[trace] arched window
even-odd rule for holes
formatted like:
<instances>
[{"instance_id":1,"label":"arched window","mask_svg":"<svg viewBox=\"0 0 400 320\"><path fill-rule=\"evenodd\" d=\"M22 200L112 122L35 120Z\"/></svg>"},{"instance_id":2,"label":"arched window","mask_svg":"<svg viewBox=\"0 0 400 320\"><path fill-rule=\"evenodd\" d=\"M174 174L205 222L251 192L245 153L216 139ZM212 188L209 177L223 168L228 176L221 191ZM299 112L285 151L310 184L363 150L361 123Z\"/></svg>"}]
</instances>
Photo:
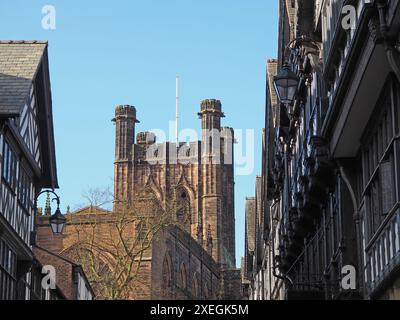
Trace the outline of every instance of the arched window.
<instances>
[{"instance_id":1,"label":"arched window","mask_svg":"<svg viewBox=\"0 0 400 320\"><path fill-rule=\"evenodd\" d=\"M199 276L197 272L196 271L193 277L192 290L192 291L194 298L200 298L201 290L200 285Z\"/></svg>"},{"instance_id":2,"label":"arched window","mask_svg":"<svg viewBox=\"0 0 400 320\"><path fill-rule=\"evenodd\" d=\"M204 286L204 290L203 295L205 300L208 300L210 297L210 290L209 286L207 282L205 282Z\"/></svg>"},{"instance_id":3,"label":"arched window","mask_svg":"<svg viewBox=\"0 0 400 320\"><path fill-rule=\"evenodd\" d=\"M181 288L184 290L188 289L187 288L187 272L186 267L184 263L182 263L181 266L180 274L181 276Z\"/></svg>"},{"instance_id":4,"label":"arched window","mask_svg":"<svg viewBox=\"0 0 400 320\"><path fill-rule=\"evenodd\" d=\"M167 296L171 293L172 287L172 270L171 261L168 254L167 253L164 259L162 273L162 293L164 297L169 297Z\"/></svg>"},{"instance_id":5,"label":"arched window","mask_svg":"<svg viewBox=\"0 0 400 320\"><path fill-rule=\"evenodd\" d=\"M190 233L191 225L192 221L191 220L191 212L190 199L188 193L184 190L179 191L178 189L177 196L177 208L176 215L177 221L182 228L186 231Z\"/></svg>"},{"instance_id":6,"label":"arched window","mask_svg":"<svg viewBox=\"0 0 400 320\"><path fill-rule=\"evenodd\" d=\"M177 220L180 224L184 224L185 222L186 216L186 212L184 208L179 208L181 209L178 209L176 216L177 214Z\"/></svg>"},{"instance_id":7,"label":"arched window","mask_svg":"<svg viewBox=\"0 0 400 320\"><path fill-rule=\"evenodd\" d=\"M106 253L105 250L101 250L101 246L96 250L91 246L80 243L74 243L71 247L64 249L61 253L62 256L74 262L82 264L82 268L91 284L92 288L96 294L96 298L101 300L109 298L109 291L108 293L109 286L104 284L115 283L115 261L113 256ZM101 284L97 279L102 279Z\"/></svg>"}]
</instances>

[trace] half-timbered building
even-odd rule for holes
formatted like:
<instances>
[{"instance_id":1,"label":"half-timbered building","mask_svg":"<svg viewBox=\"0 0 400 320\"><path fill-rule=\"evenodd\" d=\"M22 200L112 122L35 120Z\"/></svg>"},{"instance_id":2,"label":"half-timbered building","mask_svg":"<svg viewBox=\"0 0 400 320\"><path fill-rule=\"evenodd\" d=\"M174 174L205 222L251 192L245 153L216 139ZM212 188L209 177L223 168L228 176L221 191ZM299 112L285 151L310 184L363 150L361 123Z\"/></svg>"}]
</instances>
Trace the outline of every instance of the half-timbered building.
<instances>
[{"instance_id":1,"label":"half-timbered building","mask_svg":"<svg viewBox=\"0 0 400 320\"><path fill-rule=\"evenodd\" d=\"M0 41L0 225L0 300L27 299L51 299L62 298L62 294L56 291L48 292L41 287L42 272L42 264L35 259L32 249L35 239L35 197L44 188L58 188L56 167L51 95L47 47L47 42L31 41Z\"/></svg>"},{"instance_id":2,"label":"half-timbered building","mask_svg":"<svg viewBox=\"0 0 400 320\"><path fill-rule=\"evenodd\" d=\"M250 268L251 297L269 299L400 299L400 159L400 112L400 61L399 57L400 27L400 1L374 0L345 1L341 0L280 0L279 44L278 59L268 61L266 141L268 145L264 149L264 173L263 215L268 223L255 226L262 229L264 241L254 251L255 263ZM272 84L277 73L297 77L298 83L295 96L285 101L277 99L277 91ZM247 243L255 243L248 238Z\"/></svg>"}]
</instances>

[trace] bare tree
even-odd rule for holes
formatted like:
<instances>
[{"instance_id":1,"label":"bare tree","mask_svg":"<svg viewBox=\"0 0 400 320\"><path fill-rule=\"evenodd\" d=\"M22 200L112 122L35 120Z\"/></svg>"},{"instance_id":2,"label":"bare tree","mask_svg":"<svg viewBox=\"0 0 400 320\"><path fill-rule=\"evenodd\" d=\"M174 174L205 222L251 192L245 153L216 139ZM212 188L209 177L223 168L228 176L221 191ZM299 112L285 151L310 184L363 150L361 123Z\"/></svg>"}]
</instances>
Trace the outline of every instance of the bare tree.
<instances>
[{"instance_id":1,"label":"bare tree","mask_svg":"<svg viewBox=\"0 0 400 320\"><path fill-rule=\"evenodd\" d=\"M89 190L84 194L92 209L78 214L70 213L68 227L74 240L72 246L65 250L64 254L81 264L99 299L113 300L124 299L133 299L140 297L141 293L150 291L150 280L149 276L151 252L153 242L159 233L170 226L177 224L176 213L180 210L174 198L162 205L153 194L147 194L136 200L134 205L121 202L116 211L112 212L101 209L97 205L108 203L110 192L98 188Z\"/></svg>"}]
</instances>

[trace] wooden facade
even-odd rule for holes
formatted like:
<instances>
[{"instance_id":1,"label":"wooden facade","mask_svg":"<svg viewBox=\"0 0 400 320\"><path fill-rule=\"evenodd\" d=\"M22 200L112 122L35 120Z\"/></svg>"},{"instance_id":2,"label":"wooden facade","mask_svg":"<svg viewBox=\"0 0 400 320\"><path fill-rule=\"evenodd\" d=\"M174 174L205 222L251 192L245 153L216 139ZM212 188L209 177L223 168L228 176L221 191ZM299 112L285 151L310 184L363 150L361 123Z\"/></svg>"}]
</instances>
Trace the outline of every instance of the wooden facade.
<instances>
[{"instance_id":1,"label":"wooden facade","mask_svg":"<svg viewBox=\"0 0 400 320\"><path fill-rule=\"evenodd\" d=\"M263 159L264 202L261 213L269 222L258 226L262 230L264 241L254 253L255 262L248 273L250 298L255 299L400 299L399 285L400 253L400 228L399 119L400 66L396 44L399 40L400 5L397 1L355 1L349 2L338 0L314 1L290 1L280 0L280 22L279 59L268 61L267 110L266 130ZM272 87L272 79L287 61L300 80L295 101L289 105L280 104ZM353 24L348 28L342 23L346 16L345 5L351 5L355 13ZM354 271L356 287L349 288L343 285L349 268Z\"/></svg>"}]
</instances>

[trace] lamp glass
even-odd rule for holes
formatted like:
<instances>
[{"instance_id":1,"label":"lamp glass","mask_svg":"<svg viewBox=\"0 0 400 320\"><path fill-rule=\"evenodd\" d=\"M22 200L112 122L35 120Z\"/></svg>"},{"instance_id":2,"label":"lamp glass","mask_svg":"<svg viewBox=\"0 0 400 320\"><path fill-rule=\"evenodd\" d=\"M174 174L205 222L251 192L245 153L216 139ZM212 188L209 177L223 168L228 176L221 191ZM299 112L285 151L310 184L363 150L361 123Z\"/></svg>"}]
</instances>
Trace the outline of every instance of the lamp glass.
<instances>
[{"instance_id":1,"label":"lamp glass","mask_svg":"<svg viewBox=\"0 0 400 320\"><path fill-rule=\"evenodd\" d=\"M292 71L290 69L289 65L285 64L280 72L274 79L274 86L279 99L281 103L287 104L291 104L294 100L299 82L299 77Z\"/></svg>"},{"instance_id":2,"label":"lamp glass","mask_svg":"<svg viewBox=\"0 0 400 320\"><path fill-rule=\"evenodd\" d=\"M50 223L52 230L54 234L62 234L64 227L66 223L66 219L64 215L62 215L58 207L55 213L55 214L50 217Z\"/></svg>"}]
</instances>

